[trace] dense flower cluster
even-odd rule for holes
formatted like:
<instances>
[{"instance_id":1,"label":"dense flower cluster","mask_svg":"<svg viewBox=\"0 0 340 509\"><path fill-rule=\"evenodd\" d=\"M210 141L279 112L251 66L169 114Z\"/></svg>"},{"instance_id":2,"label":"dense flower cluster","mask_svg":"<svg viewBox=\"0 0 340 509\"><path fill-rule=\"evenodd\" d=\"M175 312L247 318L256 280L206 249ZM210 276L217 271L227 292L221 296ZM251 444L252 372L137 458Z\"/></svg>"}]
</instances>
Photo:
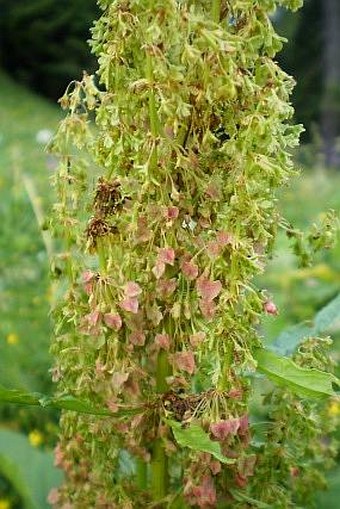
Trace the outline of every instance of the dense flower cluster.
<instances>
[{"instance_id":1,"label":"dense flower cluster","mask_svg":"<svg viewBox=\"0 0 340 509\"><path fill-rule=\"evenodd\" d=\"M64 292L55 308L56 334L52 349L57 362L52 372L62 394L64 390L110 408L113 417L80 416L64 411L61 422L61 436L55 462L65 470L67 480L58 493L52 492L50 502L61 508L137 508L153 502L159 507L244 507L247 499L237 496L238 490L249 490L248 497L260 496L253 478L257 464L263 465L250 443L248 374L254 367L253 350L262 343L256 329L262 313L277 314L276 304L254 286L253 278L263 270L281 220L276 207L275 193L294 173L288 150L296 145L301 128L287 122L294 112L288 100L294 83L273 60L283 41L274 31L268 14L280 4L296 10L301 4L301 0L99 0L103 15L94 26L91 46L100 63L96 78L85 74L82 81L72 83L60 103L69 111L52 144L62 157L55 181L60 200L55 206L54 229L66 246L55 262L55 275L61 276L60 293ZM180 448L167 421L199 422L212 441L217 443L230 462L225 465L207 453ZM273 498L262 496L263 503L272 503Z\"/></svg>"}]
</instances>

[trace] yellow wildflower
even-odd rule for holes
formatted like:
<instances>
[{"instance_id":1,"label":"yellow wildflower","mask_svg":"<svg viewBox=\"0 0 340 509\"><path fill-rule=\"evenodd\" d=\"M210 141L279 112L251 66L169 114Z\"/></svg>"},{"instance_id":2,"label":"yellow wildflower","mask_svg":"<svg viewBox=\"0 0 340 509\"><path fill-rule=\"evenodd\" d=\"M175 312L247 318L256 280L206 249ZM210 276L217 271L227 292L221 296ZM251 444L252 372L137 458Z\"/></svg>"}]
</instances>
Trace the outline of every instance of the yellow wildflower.
<instances>
[{"instance_id":1,"label":"yellow wildflower","mask_svg":"<svg viewBox=\"0 0 340 509\"><path fill-rule=\"evenodd\" d=\"M37 447L43 443L44 442L44 438L42 433L41 432L37 430L34 430L30 432L28 436L29 441L33 447Z\"/></svg>"},{"instance_id":2,"label":"yellow wildflower","mask_svg":"<svg viewBox=\"0 0 340 509\"><path fill-rule=\"evenodd\" d=\"M10 501L7 499L1 498L0 501L0 509L11 509L12 506L11 505Z\"/></svg>"},{"instance_id":3,"label":"yellow wildflower","mask_svg":"<svg viewBox=\"0 0 340 509\"><path fill-rule=\"evenodd\" d=\"M6 340L9 345L14 345L18 343L19 342L19 338L17 334L15 333L9 333L7 336ZM0 508L1 509L1 505Z\"/></svg>"},{"instance_id":4,"label":"yellow wildflower","mask_svg":"<svg viewBox=\"0 0 340 509\"><path fill-rule=\"evenodd\" d=\"M327 410L328 411L328 415L332 417L339 416L340 414L340 401L338 400L334 400L330 402L330 403Z\"/></svg>"}]
</instances>

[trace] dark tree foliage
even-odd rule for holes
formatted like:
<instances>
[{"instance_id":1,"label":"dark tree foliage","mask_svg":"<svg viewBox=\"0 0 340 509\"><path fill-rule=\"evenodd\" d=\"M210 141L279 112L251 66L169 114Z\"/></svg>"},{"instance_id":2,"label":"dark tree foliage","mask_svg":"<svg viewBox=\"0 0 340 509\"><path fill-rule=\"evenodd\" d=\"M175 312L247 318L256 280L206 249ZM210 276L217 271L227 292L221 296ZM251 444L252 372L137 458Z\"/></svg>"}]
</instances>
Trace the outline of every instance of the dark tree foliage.
<instances>
[{"instance_id":1,"label":"dark tree foliage","mask_svg":"<svg viewBox=\"0 0 340 509\"><path fill-rule=\"evenodd\" d=\"M322 4L324 24L324 53L323 66L324 86L323 97L321 107L322 111L321 120L321 131L323 139L323 150L325 158L325 163L327 167L340 167L340 150L338 146L337 140L340 135L340 60L339 56L340 40L340 5L339 0L324 0Z\"/></svg>"},{"instance_id":2,"label":"dark tree foliage","mask_svg":"<svg viewBox=\"0 0 340 509\"><path fill-rule=\"evenodd\" d=\"M90 38L90 28L93 21L98 15L98 9L95 0L0 0L0 63L2 67L19 81L54 100L60 97L70 80L81 77L82 70L94 71L95 62L89 51L86 40Z\"/></svg>"},{"instance_id":3,"label":"dark tree foliage","mask_svg":"<svg viewBox=\"0 0 340 509\"><path fill-rule=\"evenodd\" d=\"M323 59L324 31L322 11L322 4L320 0L306 0L304 6L298 14L293 15L287 11L278 21L279 30L282 35L287 36L290 40L278 57L279 63L288 73L293 75L297 82L292 98L295 109L296 121L304 124L306 131L301 139L305 141L310 140L313 126L320 123L321 105L323 90Z\"/></svg>"}]
</instances>

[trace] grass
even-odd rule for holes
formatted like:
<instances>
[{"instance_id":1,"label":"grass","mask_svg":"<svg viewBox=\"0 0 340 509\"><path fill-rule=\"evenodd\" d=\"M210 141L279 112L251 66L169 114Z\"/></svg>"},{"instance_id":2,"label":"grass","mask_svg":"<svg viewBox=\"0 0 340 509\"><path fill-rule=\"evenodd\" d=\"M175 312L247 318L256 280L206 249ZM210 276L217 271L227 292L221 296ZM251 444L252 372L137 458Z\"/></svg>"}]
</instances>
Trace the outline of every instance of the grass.
<instances>
[{"instance_id":1,"label":"grass","mask_svg":"<svg viewBox=\"0 0 340 509\"><path fill-rule=\"evenodd\" d=\"M36 140L37 133L42 130L54 130L60 115L57 106L52 105L17 85L4 75L0 73L0 88L2 100L0 106L0 217L3 218L0 225L0 315L0 383L13 387L23 387L33 390L42 390L49 384L49 377L47 372L50 362L48 351L51 330L48 316L49 306L48 258L45 246L32 204L38 210L46 210L52 198L49 180L52 161L44 152L43 145ZM33 191L34 197L33 203L28 191Z\"/></svg>"},{"instance_id":2,"label":"grass","mask_svg":"<svg viewBox=\"0 0 340 509\"><path fill-rule=\"evenodd\" d=\"M22 88L0 73L0 92L3 99L0 105L0 216L2 220L0 224L0 383L8 387L24 388L30 391L52 392L48 371L51 361L48 351L51 332L49 317L49 261L46 242L43 237L36 216L47 211L54 198L49 179L53 171L54 161L44 152L43 144L37 142L37 134L43 130L54 130L61 115L59 108ZM259 279L259 284L271 293L280 310L279 318L268 317L264 320L262 332L266 341L272 341L279 332L288 325L309 318L333 296L340 291L340 241L334 250L318 255L314 267L301 270L289 249L289 242L283 234L278 239L277 252L269 265L265 276ZM285 216L297 227L304 228L319 218L323 211L329 208L340 210L340 174L318 171L304 171L304 176L295 179L279 201ZM47 436L52 417L43 411L1 407L0 412L0 422L28 433L37 428ZM331 478L332 490L328 498L321 498L319 507L336 507L338 485L333 474ZM336 337L335 356L340 350L340 341Z\"/></svg>"},{"instance_id":3,"label":"grass","mask_svg":"<svg viewBox=\"0 0 340 509\"><path fill-rule=\"evenodd\" d=\"M0 218L0 311L0 384L12 388L23 388L30 391L53 392L48 371L52 361L49 354L51 327L49 316L49 261L46 246L36 216L47 211L53 197L49 180L52 170L53 162L44 151L44 144L37 142L37 134L45 129L45 135L54 130L61 115L58 107L45 101L17 85L6 76L0 73L0 91L2 99L0 106ZM54 444L57 433L57 415L52 412L2 404L0 408L0 426L20 431L29 436L39 433L43 448ZM0 475L0 502L12 509L23 509L20 499L8 480Z\"/></svg>"}]
</instances>

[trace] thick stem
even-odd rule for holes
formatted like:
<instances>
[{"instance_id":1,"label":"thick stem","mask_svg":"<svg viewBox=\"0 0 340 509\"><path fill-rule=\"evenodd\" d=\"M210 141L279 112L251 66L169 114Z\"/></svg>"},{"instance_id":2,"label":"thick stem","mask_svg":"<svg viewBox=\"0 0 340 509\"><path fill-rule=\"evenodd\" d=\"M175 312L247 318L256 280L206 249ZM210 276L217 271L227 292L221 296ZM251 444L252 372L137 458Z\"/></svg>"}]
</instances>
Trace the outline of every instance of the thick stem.
<instances>
[{"instance_id":1,"label":"thick stem","mask_svg":"<svg viewBox=\"0 0 340 509\"><path fill-rule=\"evenodd\" d=\"M137 484L138 488L142 490L146 490L147 488L147 464L140 458L138 458L137 461Z\"/></svg>"},{"instance_id":2,"label":"thick stem","mask_svg":"<svg viewBox=\"0 0 340 509\"><path fill-rule=\"evenodd\" d=\"M102 274L106 273L107 269L107 264L106 251L104 243L102 238L98 238L97 241L97 249L99 264L100 270Z\"/></svg>"},{"instance_id":3,"label":"thick stem","mask_svg":"<svg viewBox=\"0 0 340 509\"><path fill-rule=\"evenodd\" d=\"M156 501L160 500L166 496L168 488L168 459L165 452L163 442L161 438L156 438L153 448L151 465L152 479L152 489L153 499ZM159 393L164 393L168 388L166 379L169 374L170 370L167 354L164 350L161 350L158 355L157 359L156 374L156 391Z\"/></svg>"},{"instance_id":4,"label":"thick stem","mask_svg":"<svg viewBox=\"0 0 340 509\"><path fill-rule=\"evenodd\" d=\"M159 501L163 499L167 494L168 488L168 459L165 453L163 444L161 439L158 438L155 442L153 447L152 462L151 466L152 476L152 493L154 501Z\"/></svg>"},{"instance_id":5,"label":"thick stem","mask_svg":"<svg viewBox=\"0 0 340 509\"><path fill-rule=\"evenodd\" d=\"M163 393L167 391L168 387L166 380L166 378L169 374L169 364L167 354L164 350L160 350L157 358L156 377L156 389L158 393Z\"/></svg>"},{"instance_id":6,"label":"thick stem","mask_svg":"<svg viewBox=\"0 0 340 509\"><path fill-rule=\"evenodd\" d=\"M212 14L213 22L214 20L217 24L220 20L221 2L221 0L212 0Z\"/></svg>"},{"instance_id":7,"label":"thick stem","mask_svg":"<svg viewBox=\"0 0 340 509\"><path fill-rule=\"evenodd\" d=\"M168 460L164 450L163 441L158 437L154 443L152 453L151 467L152 481L152 493L154 501L158 501L166 496L168 487ZM166 378L169 373L169 364L166 352L162 350L158 353L155 376L156 380L156 393L163 393L168 389ZM155 137L159 136L160 132L160 125L156 105L154 91L152 88L149 92L149 113L151 133ZM153 81L153 74L152 59L149 51L147 49L146 54L146 76L152 87ZM157 152L155 146L152 159L152 167L156 166L157 162Z\"/></svg>"}]
</instances>

